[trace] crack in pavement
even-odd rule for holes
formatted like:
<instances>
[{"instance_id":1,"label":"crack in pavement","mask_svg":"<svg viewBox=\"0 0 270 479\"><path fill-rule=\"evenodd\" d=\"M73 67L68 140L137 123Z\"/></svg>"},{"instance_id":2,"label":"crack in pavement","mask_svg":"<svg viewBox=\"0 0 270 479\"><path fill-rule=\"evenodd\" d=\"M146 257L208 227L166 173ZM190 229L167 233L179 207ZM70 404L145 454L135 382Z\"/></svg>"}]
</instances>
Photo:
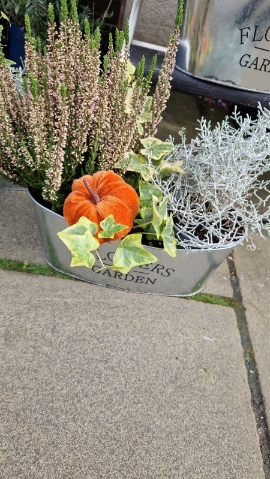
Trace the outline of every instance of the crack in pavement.
<instances>
[{"instance_id":1,"label":"crack in pavement","mask_svg":"<svg viewBox=\"0 0 270 479\"><path fill-rule=\"evenodd\" d=\"M248 382L251 394L251 404L254 414L259 439L259 443L263 461L263 466L265 475L265 479L270 479L270 437L263 395L260 382L259 374L249 332L248 325L239 282L233 258L233 254L231 259L227 257L228 268L229 268L231 284L233 289L233 297L243 305L243 309L235 309L236 318L242 346L244 359L247 372Z\"/></svg>"}]
</instances>

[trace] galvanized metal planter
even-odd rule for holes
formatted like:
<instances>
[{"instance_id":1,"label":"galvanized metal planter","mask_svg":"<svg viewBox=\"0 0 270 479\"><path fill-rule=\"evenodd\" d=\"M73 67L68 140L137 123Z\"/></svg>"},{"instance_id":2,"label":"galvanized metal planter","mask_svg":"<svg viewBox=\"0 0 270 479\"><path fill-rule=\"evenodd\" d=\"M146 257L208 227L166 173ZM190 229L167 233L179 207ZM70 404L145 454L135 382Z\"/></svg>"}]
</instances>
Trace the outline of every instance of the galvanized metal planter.
<instances>
[{"instance_id":1,"label":"galvanized metal planter","mask_svg":"<svg viewBox=\"0 0 270 479\"><path fill-rule=\"evenodd\" d=\"M185 4L184 16L178 53L176 62L177 68L190 74L208 81L225 84L229 86L257 91L270 92L269 74L270 70L270 9L269 0L203 0L187 0Z\"/></svg>"},{"instance_id":2,"label":"galvanized metal planter","mask_svg":"<svg viewBox=\"0 0 270 479\"><path fill-rule=\"evenodd\" d=\"M55 270L81 280L95 284L129 291L172 296L187 296L196 294L201 290L206 280L212 273L232 251L232 246L218 250L192 250L188 253L182 249L178 249L176 258L172 258L162 249L151 247L147 247L158 259L157 263L141 266L134 268L127 274L122 274L117 271L113 271L107 268L98 273L99 265L98 260L91 270L85 267L70 267L71 253L56 234L68 226L63 217L40 205L31 195L39 228L46 262ZM112 258L117 246L117 242L103 244L99 249L99 253L104 263L108 266L112 264Z\"/></svg>"}]
</instances>

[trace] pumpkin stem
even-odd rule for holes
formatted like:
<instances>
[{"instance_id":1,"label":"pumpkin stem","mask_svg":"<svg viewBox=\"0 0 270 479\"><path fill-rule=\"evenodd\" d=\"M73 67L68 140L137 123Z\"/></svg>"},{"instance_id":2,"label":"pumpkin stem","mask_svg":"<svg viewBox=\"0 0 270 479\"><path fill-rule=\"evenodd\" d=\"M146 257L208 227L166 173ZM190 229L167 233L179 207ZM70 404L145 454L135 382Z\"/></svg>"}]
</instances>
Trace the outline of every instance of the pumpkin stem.
<instances>
[{"instance_id":1,"label":"pumpkin stem","mask_svg":"<svg viewBox=\"0 0 270 479\"><path fill-rule=\"evenodd\" d=\"M100 202L100 198L98 194L93 190L86 179L84 177L83 182L85 185L88 191L92 197L94 205L95 204L96 204Z\"/></svg>"}]
</instances>

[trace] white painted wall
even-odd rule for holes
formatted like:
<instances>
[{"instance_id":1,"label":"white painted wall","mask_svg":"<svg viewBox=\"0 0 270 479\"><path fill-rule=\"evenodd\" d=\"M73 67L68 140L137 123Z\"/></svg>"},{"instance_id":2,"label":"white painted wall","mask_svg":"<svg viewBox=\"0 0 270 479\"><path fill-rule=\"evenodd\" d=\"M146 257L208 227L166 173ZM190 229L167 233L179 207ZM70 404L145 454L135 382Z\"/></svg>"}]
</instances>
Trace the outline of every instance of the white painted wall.
<instances>
[{"instance_id":1,"label":"white painted wall","mask_svg":"<svg viewBox=\"0 0 270 479\"><path fill-rule=\"evenodd\" d=\"M167 43L169 35L172 31L174 26L174 21L177 10L178 0L143 0L135 32L134 39L162 46L167 46ZM125 14L125 18L129 18L130 13L133 2L133 0L127 0L127 4Z\"/></svg>"}]
</instances>

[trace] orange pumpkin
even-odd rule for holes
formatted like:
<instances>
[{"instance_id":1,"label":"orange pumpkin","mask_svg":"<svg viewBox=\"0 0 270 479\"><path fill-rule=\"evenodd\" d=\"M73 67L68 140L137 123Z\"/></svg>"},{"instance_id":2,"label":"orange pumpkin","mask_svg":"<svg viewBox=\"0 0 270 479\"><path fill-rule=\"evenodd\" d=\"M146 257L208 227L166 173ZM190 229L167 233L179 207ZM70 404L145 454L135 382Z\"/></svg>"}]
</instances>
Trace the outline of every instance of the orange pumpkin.
<instances>
[{"instance_id":1,"label":"orange pumpkin","mask_svg":"<svg viewBox=\"0 0 270 479\"><path fill-rule=\"evenodd\" d=\"M64 203L63 210L64 217L69 225L73 225L83 216L98 224L99 228L96 237L101 229L100 222L108 216L112 214L116 222L128 226L124 230L114 235L114 240L123 238L132 228L134 219L138 212L139 208L139 199L135 190L123 180L123 178L112 171L99 171L92 176L86 175L72 182L72 191L67 197ZM98 238L101 244L111 239Z\"/></svg>"}]
</instances>

